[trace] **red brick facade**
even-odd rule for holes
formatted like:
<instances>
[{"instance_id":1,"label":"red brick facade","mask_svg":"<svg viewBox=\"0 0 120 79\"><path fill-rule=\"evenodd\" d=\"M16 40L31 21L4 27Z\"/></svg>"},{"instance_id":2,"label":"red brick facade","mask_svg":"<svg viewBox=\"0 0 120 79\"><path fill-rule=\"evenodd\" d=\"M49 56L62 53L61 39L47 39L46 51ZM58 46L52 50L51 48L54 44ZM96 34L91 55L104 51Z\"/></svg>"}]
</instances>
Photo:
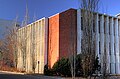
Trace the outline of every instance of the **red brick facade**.
<instances>
[{"instance_id":1,"label":"red brick facade","mask_svg":"<svg viewBox=\"0 0 120 79\"><path fill-rule=\"evenodd\" d=\"M49 67L52 67L57 60L58 60L59 56L59 14L56 15L49 18L49 22L47 23L49 23L48 32L49 33L48 36L48 63Z\"/></svg>"},{"instance_id":2,"label":"red brick facade","mask_svg":"<svg viewBox=\"0 0 120 79\"><path fill-rule=\"evenodd\" d=\"M77 11L74 9L70 9L68 10L63 12L55 15L49 18L49 27L48 34L49 32L48 36L49 34L48 39L48 64L50 68L51 68L57 60L63 57L67 57L73 53L73 49L74 50L76 51L75 47L76 48L77 28L76 30L77 26Z\"/></svg>"},{"instance_id":3,"label":"red brick facade","mask_svg":"<svg viewBox=\"0 0 120 79\"><path fill-rule=\"evenodd\" d=\"M59 47L60 45L59 50L59 58L66 57L68 57L72 52L73 54L73 48L74 44L73 46L74 43L76 47L76 37L77 33L76 35L77 31L76 32L77 28L76 30L77 26L77 18L76 20L77 16L77 11L73 9L70 9L64 12L60 13L60 18L59 16L60 19L59 24L60 22L59 29L60 27L59 40Z\"/></svg>"}]
</instances>

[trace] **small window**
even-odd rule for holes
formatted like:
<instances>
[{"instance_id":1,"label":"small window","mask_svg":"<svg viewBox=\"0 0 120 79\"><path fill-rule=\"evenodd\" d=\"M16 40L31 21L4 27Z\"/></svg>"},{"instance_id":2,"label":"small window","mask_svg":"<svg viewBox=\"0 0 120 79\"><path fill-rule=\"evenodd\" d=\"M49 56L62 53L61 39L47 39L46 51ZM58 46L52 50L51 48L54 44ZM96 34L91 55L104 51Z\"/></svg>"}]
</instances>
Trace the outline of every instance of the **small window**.
<instances>
[{"instance_id":1,"label":"small window","mask_svg":"<svg viewBox=\"0 0 120 79\"><path fill-rule=\"evenodd\" d=\"M109 42L109 55L111 55L111 47Z\"/></svg>"},{"instance_id":2,"label":"small window","mask_svg":"<svg viewBox=\"0 0 120 79\"><path fill-rule=\"evenodd\" d=\"M99 42L99 54L101 54L101 52L100 41Z\"/></svg>"},{"instance_id":3,"label":"small window","mask_svg":"<svg viewBox=\"0 0 120 79\"><path fill-rule=\"evenodd\" d=\"M115 47L116 49L115 42L114 45L114 56L116 53Z\"/></svg>"},{"instance_id":4,"label":"small window","mask_svg":"<svg viewBox=\"0 0 120 79\"><path fill-rule=\"evenodd\" d=\"M110 65L110 73L112 73L111 68L112 70L111 66L111 62Z\"/></svg>"},{"instance_id":5,"label":"small window","mask_svg":"<svg viewBox=\"0 0 120 79\"><path fill-rule=\"evenodd\" d=\"M120 37L120 20L118 20L118 34Z\"/></svg>"},{"instance_id":6,"label":"small window","mask_svg":"<svg viewBox=\"0 0 120 79\"><path fill-rule=\"evenodd\" d=\"M81 30L83 30L83 18L81 16Z\"/></svg>"},{"instance_id":7,"label":"small window","mask_svg":"<svg viewBox=\"0 0 120 79\"><path fill-rule=\"evenodd\" d=\"M93 32L95 32L95 20L93 20Z\"/></svg>"},{"instance_id":8,"label":"small window","mask_svg":"<svg viewBox=\"0 0 120 79\"><path fill-rule=\"evenodd\" d=\"M111 31L110 30L111 29L110 26L110 20L109 22L109 36Z\"/></svg>"},{"instance_id":9,"label":"small window","mask_svg":"<svg viewBox=\"0 0 120 79\"><path fill-rule=\"evenodd\" d=\"M115 19L113 22L113 31L115 37Z\"/></svg>"},{"instance_id":10,"label":"small window","mask_svg":"<svg viewBox=\"0 0 120 79\"><path fill-rule=\"evenodd\" d=\"M98 21L99 32L100 34L100 21Z\"/></svg>"},{"instance_id":11,"label":"small window","mask_svg":"<svg viewBox=\"0 0 120 79\"><path fill-rule=\"evenodd\" d=\"M20 27L20 25L18 24L16 24L16 27Z\"/></svg>"},{"instance_id":12,"label":"small window","mask_svg":"<svg viewBox=\"0 0 120 79\"><path fill-rule=\"evenodd\" d=\"M105 29L106 25L106 22L104 22L104 35L106 32L106 27Z\"/></svg>"}]
</instances>

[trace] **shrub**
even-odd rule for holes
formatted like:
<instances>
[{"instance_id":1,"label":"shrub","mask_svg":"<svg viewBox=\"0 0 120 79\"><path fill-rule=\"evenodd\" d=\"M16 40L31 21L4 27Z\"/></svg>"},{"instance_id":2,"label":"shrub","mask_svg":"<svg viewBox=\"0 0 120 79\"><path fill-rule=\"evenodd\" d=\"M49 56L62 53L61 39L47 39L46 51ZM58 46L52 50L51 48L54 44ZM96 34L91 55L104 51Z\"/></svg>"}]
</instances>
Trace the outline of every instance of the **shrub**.
<instances>
[{"instance_id":1,"label":"shrub","mask_svg":"<svg viewBox=\"0 0 120 79\"><path fill-rule=\"evenodd\" d=\"M93 73L97 73L95 72L100 71L101 67L99 62L99 58L97 56L94 63L93 70L92 69Z\"/></svg>"},{"instance_id":2,"label":"shrub","mask_svg":"<svg viewBox=\"0 0 120 79\"><path fill-rule=\"evenodd\" d=\"M53 66L52 69L49 69L47 64L46 66L45 64L44 69L44 74L46 75L53 76L51 75L58 76L63 76L67 77L65 76L70 77L71 76L71 72L70 63L68 58L62 58L56 62ZM85 76L83 74L82 63L81 62L82 58L81 60L82 56L81 58L82 55L80 54L76 56L76 67L75 72L76 70L76 75L77 77L81 76ZM99 59L97 56L95 60L92 69L93 67L92 71L88 71L91 73L87 74L88 76L96 72L96 71L100 71Z\"/></svg>"},{"instance_id":3,"label":"shrub","mask_svg":"<svg viewBox=\"0 0 120 79\"><path fill-rule=\"evenodd\" d=\"M63 59L58 60L54 65L52 69L53 69L53 71L57 74L55 75L62 76L71 76L70 65L69 60L66 58L61 58Z\"/></svg>"},{"instance_id":4,"label":"shrub","mask_svg":"<svg viewBox=\"0 0 120 79\"><path fill-rule=\"evenodd\" d=\"M83 71L81 65L82 67L81 62L81 54L80 54L76 56L76 71L75 69L76 73L76 76L82 76L83 75Z\"/></svg>"},{"instance_id":5,"label":"shrub","mask_svg":"<svg viewBox=\"0 0 120 79\"><path fill-rule=\"evenodd\" d=\"M44 75L52 76L56 74L54 72L53 69L49 69L47 63L44 67Z\"/></svg>"}]
</instances>

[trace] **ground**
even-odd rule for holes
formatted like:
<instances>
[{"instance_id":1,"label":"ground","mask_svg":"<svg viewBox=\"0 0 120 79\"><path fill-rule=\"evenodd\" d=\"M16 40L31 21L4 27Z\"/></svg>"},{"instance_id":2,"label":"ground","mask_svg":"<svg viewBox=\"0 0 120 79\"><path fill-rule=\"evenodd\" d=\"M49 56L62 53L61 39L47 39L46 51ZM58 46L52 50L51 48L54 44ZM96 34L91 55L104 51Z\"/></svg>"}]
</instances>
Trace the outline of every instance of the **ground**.
<instances>
[{"instance_id":1,"label":"ground","mask_svg":"<svg viewBox=\"0 0 120 79\"><path fill-rule=\"evenodd\" d=\"M6 72L0 71L0 79L70 79L72 78L67 78L59 77L51 76L37 75L29 75L17 73ZM120 76L113 76L109 78L107 79L120 79ZM82 78L78 77L75 79L84 79L86 78ZM101 78L96 78L99 79ZM92 79L94 79L93 77Z\"/></svg>"},{"instance_id":2,"label":"ground","mask_svg":"<svg viewBox=\"0 0 120 79\"><path fill-rule=\"evenodd\" d=\"M0 70L0 79L62 79L58 77L53 77L41 75L27 75L19 74L15 74L7 72L1 72Z\"/></svg>"}]
</instances>

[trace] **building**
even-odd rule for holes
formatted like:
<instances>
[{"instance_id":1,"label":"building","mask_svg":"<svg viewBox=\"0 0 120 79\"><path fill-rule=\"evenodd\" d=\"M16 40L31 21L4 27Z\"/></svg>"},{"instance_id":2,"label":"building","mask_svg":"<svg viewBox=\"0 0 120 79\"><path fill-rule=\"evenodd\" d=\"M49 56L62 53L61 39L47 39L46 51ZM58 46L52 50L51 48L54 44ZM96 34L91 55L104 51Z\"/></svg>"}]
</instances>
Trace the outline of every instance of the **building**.
<instances>
[{"instance_id":1,"label":"building","mask_svg":"<svg viewBox=\"0 0 120 79\"><path fill-rule=\"evenodd\" d=\"M47 20L49 19L45 18L43 18L30 24L26 26L19 29L17 34L18 36L18 61L17 68L22 71L26 71L28 73L33 73L31 72L43 74L44 70L44 66L47 62L47 36L48 22Z\"/></svg>"},{"instance_id":2,"label":"building","mask_svg":"<svg viewBox=\"0 0 120 79\"><path fill-rule=\"evenodd\" d=\"M21 50L17 50L19 51L18 61L19 60L18 64L18 68L22 68L25 67L26 71L32 72L33 68L32 63L33 63L31 54L32 53L30 52L34 50L31 48L35 47L35 59L36 64L35 69L36 73L40 72L43 73L45 62L47 59L47 63L49 66L51 68L57 60L63 57L70 57L68 56L72 54L72 52L77 52L75 53L80 54L82 49L81 48L82 45L81 44L82 36L84 35L82 32L82 19L81 13L82 15L82 10L80 9L70 9L65 11L54 15L47 18L41 19L22 28L18 30L18 35L20 35L20 38L24 37L28 37L27 42L26 54L26 58L23 57L23 56L20 51ZM118 17L106 15L107 14L93 13L94 21L94 25L95 43L95 50L96 56L98 56L100 60L101 66L103 62L102 60L104 55L106 54L107 56L107 61L108 69L111 74L120 74L120 52L119 54L120 45L119 40L120 42L120 20ZM36 43L33 45L31 45L31 41L33 40L33 35L35 39L34 39ZM23 66L23 64L24 58L26 62L25 66ZM39 22L39 21L44 24L45 25L40 25ZM43 43L43 45L40 44L39 41ZM42 30L40 29L41 27L45 29ZM21 35L23 34L28 34L26 35ZM28 31L25 33L23 32ZM44 33L42 32L43 30L44 32ZM42 36L40 35L41 33L42 35ZM30 33L30 38L29 36ZM19 39L19 40L20 41L21 39ZM40 54L42 53L43 55ZM41 71L40 69L41 67Z\"/></svg>"},{"instance_id":3,"label":"building","mask_svg":"<svg viewBox=\"0 0 120 79\"><path fill-rule=\"evenodd\" d=\"M107 63L106 63L109 70L109 73L114 74L120 74L120 57L119 59L120 55L119 52L120 42L119 44L120 38L120 19L116 17L103 14L95 13L94 14L95 22L94 26L95 24L94 30L95 28L95 52L98 57L99 57L100 61L100 63L104 63L103 62L103 57L106 53L107 57ZM78 44L77 48L78 47L77 49L79 49L79 45L81 48L81 45L82 31L80 27L81 27L81 23L79 21L83 22L81 20L82 15L81 17L82 10L81 12L81 10L77 10L77 25L78 23L77 28L78 26L77 32L77 36L79 40L77 40L77 46ZM77 50L77 52L81 51L82 50ZM102 68L102 64L101 65Z\"/></svg>"}]
</instances>

